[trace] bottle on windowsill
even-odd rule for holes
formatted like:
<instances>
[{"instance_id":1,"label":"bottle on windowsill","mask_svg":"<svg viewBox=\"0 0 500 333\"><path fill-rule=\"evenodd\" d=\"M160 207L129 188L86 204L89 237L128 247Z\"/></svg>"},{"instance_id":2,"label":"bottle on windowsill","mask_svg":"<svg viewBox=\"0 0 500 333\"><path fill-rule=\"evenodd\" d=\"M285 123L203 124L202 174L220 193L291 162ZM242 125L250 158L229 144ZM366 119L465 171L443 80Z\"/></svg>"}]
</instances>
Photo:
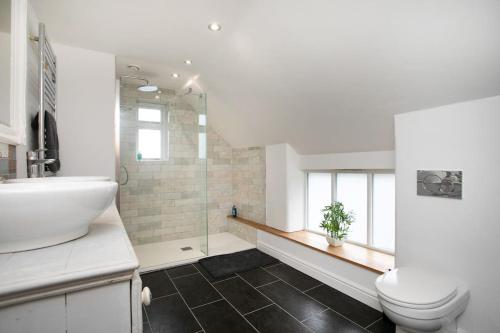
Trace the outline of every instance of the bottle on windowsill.
<instances>
[{"instance_id":1,"label":"bottle on windowsill","mask_svg":"<svg viewBox=\"0 0 500 333\"><path fill-rule=\"evenodd\" d=\"M233 217L237 217L237 209L235 205L233 205L232 208L232 215Z\"/></svg>"}]
</instances>

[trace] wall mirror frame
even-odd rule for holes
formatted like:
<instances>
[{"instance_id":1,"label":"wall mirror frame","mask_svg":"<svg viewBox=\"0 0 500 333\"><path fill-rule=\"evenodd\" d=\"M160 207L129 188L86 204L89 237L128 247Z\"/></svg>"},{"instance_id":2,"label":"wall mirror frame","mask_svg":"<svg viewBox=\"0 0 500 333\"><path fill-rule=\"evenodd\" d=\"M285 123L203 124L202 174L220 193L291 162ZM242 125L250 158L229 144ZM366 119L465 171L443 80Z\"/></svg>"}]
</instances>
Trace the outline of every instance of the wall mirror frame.
<instances>
[{"instance_id":1,"label":"wall mirror frame","mask_svg":"<svg viewBox=\"0 0 500 333\"><path fill-rule=\"evenodd\" d=\"M27 62L27 47L28 43L27 26L28 7L27 0L10 0L11 10L11 20L10 43L11 47L10 64L10 95L9 102L10 104L8 125L4 124L0 124L0 142L16 145L26 145L26 84Z\"/></svg>"}]
</instances>

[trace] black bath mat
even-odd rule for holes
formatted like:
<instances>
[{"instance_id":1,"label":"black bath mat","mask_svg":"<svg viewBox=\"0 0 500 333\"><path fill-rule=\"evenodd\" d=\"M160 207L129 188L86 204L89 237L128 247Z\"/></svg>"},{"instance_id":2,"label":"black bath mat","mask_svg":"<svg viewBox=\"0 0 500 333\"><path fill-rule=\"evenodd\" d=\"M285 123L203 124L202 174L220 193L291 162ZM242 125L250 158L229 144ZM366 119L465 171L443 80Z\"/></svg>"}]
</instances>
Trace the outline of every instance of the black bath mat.
<instances>
[{"instance_id":1,"label":"black bath mat","mask_svg":"<svg viewBox=\"0 0 500 333\"><path fill-rule=\"evenodd\" d=\"M260 267L280 262L278 260L256 249L251 249L244 251L204 258L199 260L200 265L215 278L221 278L236 273L251 270Z\"/></svg>"}]
</instances>

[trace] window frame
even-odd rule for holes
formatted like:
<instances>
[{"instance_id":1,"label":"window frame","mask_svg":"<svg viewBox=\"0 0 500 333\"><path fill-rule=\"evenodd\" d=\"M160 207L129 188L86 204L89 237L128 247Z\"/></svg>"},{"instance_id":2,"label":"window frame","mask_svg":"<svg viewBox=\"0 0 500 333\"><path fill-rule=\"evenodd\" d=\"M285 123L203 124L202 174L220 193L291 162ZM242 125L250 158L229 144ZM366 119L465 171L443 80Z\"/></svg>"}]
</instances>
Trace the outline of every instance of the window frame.
<instances>
[{"instance_id":1,"label":"window frame","mask_svg":"<svg viewBox=\"0 0 500 333\"><path fill-rule=\"evenodd\" d=\"M306 170L305 185L305 229L306 231L322 235L326 235L326 233L316 231L309 228L308 214L309 204L308 199L309 195L309 173L327 173L331 174L331 198L332 202L337 201L337 174L342 173L358 173L367 174L367 242L366 244L346 239L346 242L384 253L394 255L395 252L385 248L381 248L373 246L373 196L374 174L395 174L395 169L337 169L333 170Z\"/></svg>"},{"instance_id":2,"label":"window frame","mask_svg":"<svg viewBox=\"0 0 500 333\"><path fill-rule=\"evenodd\" d=\"M169 132L170 114L164 105L157 104L151 103L138 103L136 111L136 120L137 124L136 135L136 148L135 150L136 154L135 158L136 162L148 162L169 161ZM139 131L144 129L149 130L159 130L161 134L161 158L142 158L141 160L137 160L137 155L139 151ZM152 121L139 120L139 108L151 109L155 109L160 111L160 122Z\"/></svg>"}]
</instances>

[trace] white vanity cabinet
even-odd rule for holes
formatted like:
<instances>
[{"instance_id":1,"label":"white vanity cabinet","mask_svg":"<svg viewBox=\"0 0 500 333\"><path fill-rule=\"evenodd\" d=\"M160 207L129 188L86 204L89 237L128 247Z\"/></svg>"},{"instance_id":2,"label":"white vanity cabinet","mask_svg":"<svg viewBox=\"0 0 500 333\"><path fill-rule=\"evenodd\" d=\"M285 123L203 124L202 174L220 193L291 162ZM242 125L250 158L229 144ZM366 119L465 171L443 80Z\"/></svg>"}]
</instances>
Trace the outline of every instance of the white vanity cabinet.
<instances>
[{"instance_id":1,"label":"white vanity cabinet","mask_svg":"<svg viewBox=\"0 0 500 333\"><path fill-rule=\"evenodd\" d=\"M93 332L97 333L120 332L131 332L131 283L127 281L71 293L66 295L66 311L67 333L82 333Z\"/></svg>"},{"instance_id":2,"label":"white vanity cabinet","mask_svg":"<svg viewBox=\"0 0 500 333\"><path fill-rule=\"evenodd\" d=\"M36 250L14 253L0 254L0 333L140 333L142 329L141 290L141 281L137 270L139 265L116 208L112 207L91 224L89 234L77 240L54 246Z\"/></svg>"},{"instance_id":3,"label":"white vanity cabinet","mask_svg":"<svg viewBox=\"0 0 500 333\"><path fill-rule=\"evenodd\" d=\"M17 333L28 333L32 332L43 333L87 333L132 332L131 325L131 311L130 282L126 281L51 297L0 308L0 332Z\"/></svg>"},{"instance_id":4,"label":"white vanity cabinet","mask_svg":"<svg viewBox=\"0 0 500 333\"><path fill-rule=\"evenodd\" d=\"M19 332L27 333L32 332L41 332L62 333L66 333L65 316L65 296L63 295L28 302L0 308L0 332L4 333Z\"/></svg>"}]
</instances>

